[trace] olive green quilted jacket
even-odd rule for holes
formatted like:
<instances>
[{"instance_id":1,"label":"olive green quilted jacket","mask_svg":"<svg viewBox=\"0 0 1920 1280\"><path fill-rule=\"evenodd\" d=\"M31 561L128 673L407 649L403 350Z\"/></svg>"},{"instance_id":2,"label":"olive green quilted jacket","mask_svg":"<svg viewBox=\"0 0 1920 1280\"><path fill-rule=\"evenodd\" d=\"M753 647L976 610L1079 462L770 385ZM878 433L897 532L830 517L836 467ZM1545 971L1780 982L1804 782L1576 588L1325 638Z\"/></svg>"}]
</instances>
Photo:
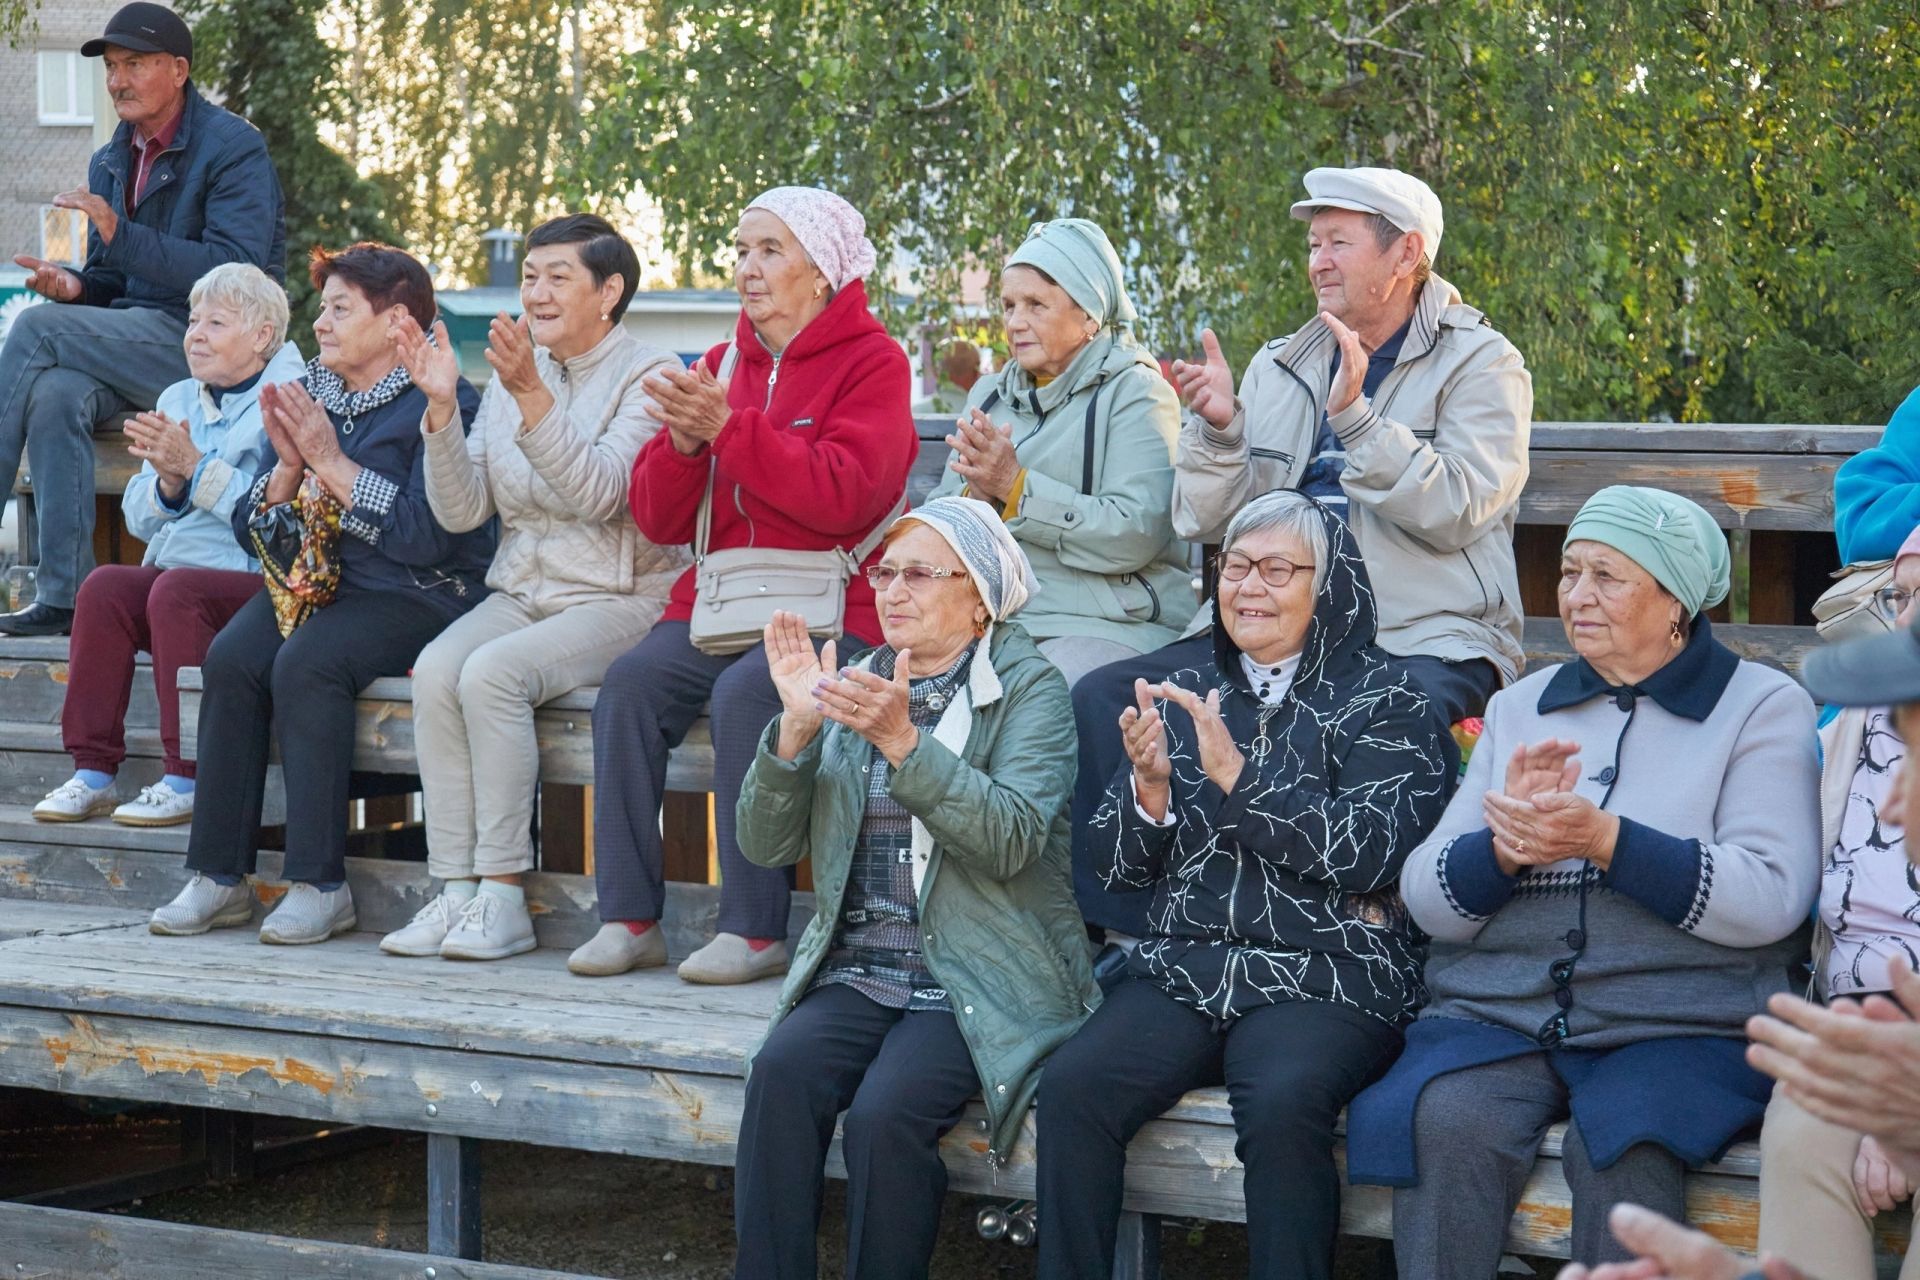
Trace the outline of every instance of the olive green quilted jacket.
<instances>
[{"instance_id":1,"label":"olive green quilted jacket","mask_svg":"<svg viewBox=\"0 0 1920 1280\"><path fill-rule=\"evenodd\" d=\"M1084 927L1071 890L1068 811L1078 749L1066 681L1018 625L1002 623L990 632L988 662L975 658L964 697L957 697L892 777L892 795L914 818L913 852L926 964L948 995L978 1074L991 1122L990 1162L1005 1164L1035 1093L1041 1061L1078 1028L1097 1003ZM801 938L773 1020L774 1027L805 994L832 941L865 808L869 743L831 722L795 761L781 761L774 753L778 720L767 730L738 802L738 841L747 858L763 866L785 866L811 856L818 914Z\"/></svg>"}]
</instances>

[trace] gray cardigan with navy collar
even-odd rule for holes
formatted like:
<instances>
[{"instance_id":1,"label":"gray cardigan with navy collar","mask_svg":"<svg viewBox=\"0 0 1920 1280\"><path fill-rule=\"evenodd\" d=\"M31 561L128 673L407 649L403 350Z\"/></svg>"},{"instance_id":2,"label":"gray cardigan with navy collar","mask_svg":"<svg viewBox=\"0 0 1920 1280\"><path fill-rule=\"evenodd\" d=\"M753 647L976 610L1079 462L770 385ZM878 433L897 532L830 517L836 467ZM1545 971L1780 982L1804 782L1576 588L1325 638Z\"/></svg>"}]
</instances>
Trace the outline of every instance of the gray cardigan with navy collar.
<instances>
[{"instance_id":1,"label":"gray cardigan with navy collar","mask_svg":"<svg viewBox=\"0 0 1920 1280\"><path fill-rule=\"evenodd\" d=\"M1605 1048L1670 1035L1735 1035L1770 994L1786 989L1820 879L1820 837L1814 707L1806 694L1784 673L1736 657L1716 641L1701 617L1684 652L1638 687L1610 688L1582 661L1545 668L1494 696L1463 783L1434 832L1408 859L1401 888L1413 918L1433 939L1425 976L1432 1000L1422 1017L1469 1018L1576 1048ZM1604 874L1583 860L1569 860L1507 876L1499 869L1482 815L1482 796L1501 785L1514 747L1551 737L1581 743L1579 793L1623 819L1611 868ZM1567 997L1558 995L1551 966L1576 955ZM1564 1000L1564 1036L1547 1031Z\"/></svg>"}]
</instances>

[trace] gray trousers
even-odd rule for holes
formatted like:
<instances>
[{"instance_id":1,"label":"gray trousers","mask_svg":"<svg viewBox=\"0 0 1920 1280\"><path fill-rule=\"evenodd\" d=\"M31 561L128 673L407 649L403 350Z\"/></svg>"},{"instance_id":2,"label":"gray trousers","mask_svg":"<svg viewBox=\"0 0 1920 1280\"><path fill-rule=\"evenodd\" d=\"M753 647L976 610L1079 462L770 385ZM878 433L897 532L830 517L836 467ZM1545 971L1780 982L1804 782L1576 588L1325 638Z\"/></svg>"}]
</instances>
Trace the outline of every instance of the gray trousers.
<instances>
[{"instance_id":1,"label":"gray trousers","mask_svg":"<svg viewBox=\"0 0 1920 1280\"><path fill-rule=\"evenodd\" d=\"M1570 1115L1567 1089L1542 1052L1459 1071L1434 1079L1421 1094L1415 1121L1416 1160L1421 1182L1393 1192L1394 1251L1399 1275L1407 1280L1493 1280L1502 1256L1508 1228L1547 1128ZM1561 1166L1572 1198L1571 1256L1586 1265L1632 1259L1607 1230L1605 1217L1615 1203L1628 1200L1684 1222L1684 1164L1664 1148L1648 1143L1637 1144L1606 1170L1593 1170L1576 1123L1567 1125Z\"/></svg>"},{"instance_id":2,"label":"gray trousers","mask_svg":"<svg viewBox=\"0 0 1920 1280\"><path fill-rule=\"evenodd\" d=\"M542 617L517 597L496 591L452 624L421 652L413 667L415 733L425 809L429 873L442 879L505 875L531 870L535 862L530 831L540 767L533 708L574 689L599 682L610 664L649 631L665 605L658 596L613 596L583 601Z\"/></svg>"},{"instance_id":3,"label":"gray trousers","mask_svg":"<svg viewBox=\"0 0 1920 1280\"><path fill-rule=\"evenodd\" d=\"M594 861L599 913L603 922L659 920L664 895L664 856L659 820L668 756L708 702L714 757L714 825L722 883L716 930L751 938L786 939L794 870L761 868L747 861L736 843L736 804L763 731L781 709L762 645L728 657L705 654L691 644L686 621L665 621L607 669L592 716L595 758Z\"/></svg>"},{"instance_id":4,"label":"gray trousers","mask_svg":"<svg viewBox=\"0 0 1920 1280\"><path fill-rule=\"evenodd\" d=\"M154 308L110 308L73 304L44 304L26 308L15 320L0 351L0 504L12 491L24 450L30 451L39 531L37 602L72 609L80 583L94 565L92 542L95 515L92 434L95 423L118 411L153 409L161 390L190 376L183 353L184 322Z\"/></svg>"}]
</instances>

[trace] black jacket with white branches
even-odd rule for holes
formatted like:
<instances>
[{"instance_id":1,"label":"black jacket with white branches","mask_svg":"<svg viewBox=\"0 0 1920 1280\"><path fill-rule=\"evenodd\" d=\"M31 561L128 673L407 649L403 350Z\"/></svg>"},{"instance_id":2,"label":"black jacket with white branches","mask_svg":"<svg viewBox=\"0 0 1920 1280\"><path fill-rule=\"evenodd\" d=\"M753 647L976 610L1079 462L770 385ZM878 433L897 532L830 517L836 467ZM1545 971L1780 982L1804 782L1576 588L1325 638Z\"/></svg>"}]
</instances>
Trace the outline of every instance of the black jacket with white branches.
<instances>
[{"instance_id":1,"label":"black jacket with white branches","mask_svg":"<svg viewBox=\"0 0 1920 1280\"><path fill-rule=\"evenodd\" d=\"M1177 706L1163 702L1172 768L1170 826L1156 826L1138 813L1130 764L1122 764L1092 822L1098 871L1109 890L1153 889L1149 937L1134 951L1129 972L1157 984L1178 1000L1224 1022L1266 1004L1309 998L1343 1004L1397 1026L1412 1018L1422 1001L1422 940L1401 902L1397 884L1402 864L1443 813L1457 775L1457 749L1441 716L1398 661L1375 647L1376 613L1371 585L1350 533L1339 518L1322 508L1328 534L1329 560L1293 683L1277 707L1265 708L1249 687L1238 648L1216 621L1213 661L1169 678L1201 694L1219 688L1222 716L1247 763L1230 794L1215 786L1202 769L1191 718Z\"/></svg>"}]
</instances>

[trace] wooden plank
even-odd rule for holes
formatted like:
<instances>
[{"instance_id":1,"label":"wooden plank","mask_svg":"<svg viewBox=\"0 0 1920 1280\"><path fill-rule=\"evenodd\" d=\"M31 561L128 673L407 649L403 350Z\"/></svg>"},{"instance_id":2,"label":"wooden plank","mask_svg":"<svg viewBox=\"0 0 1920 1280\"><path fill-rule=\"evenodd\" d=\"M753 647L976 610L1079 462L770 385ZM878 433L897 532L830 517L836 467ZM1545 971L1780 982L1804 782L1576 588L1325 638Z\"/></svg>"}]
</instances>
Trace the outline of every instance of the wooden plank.
<instances>
[{"instance_id":1,"label":"wooden plank","mask_svg":"<svg viewBox=\"0 0 1920 1280\"><path fill-rule=\"evenodd\" d=\"M1716 624L1712 634L1740 657L1778 668L1792 674L1797 673L1806 655L1822 643L1813 627L1748 624ZM1524 620L1523 641L1529 670L1552 663L1570 661L1573 655L1559 619L1530 617Z\"/></svg>"},{"instance_id":2,"label":"wooden plank","mask_svg":"<svg viewBox=\"0 0 1920 1280\"><path fill-rule=\"evenodd\" d=\"M340 1280L576 1280L566 1273L369 1247L242 1232L140 1218L0 1203L0 1239L5 1241L4 1257L14 1263L13 1274L45 1280L255 1280L268 1276L323 1277Z\"/></svg>"},{"instance_id":3,"label":"wooden plank","mask_svg":"<svg viewBox=\"0 0 1920 1280\"><path fill-rule=\"evenodd\" d=\"M417 771L410 681L401 676L375 680L362 695L356 707L354 769L362 771L407 774ZM590 717L597 686L572 691L536 709L535 722L543 782L590 786L594 779ZM669 756L668 789L678 791L704 792L711 789L712 753L707 721L703 716L690 729L684 742ZM203 684L199 668L183 668L179 678L182 724L182 755L197 759L197 729Z\"/></svg>"},{"instance_id":4,"label":"wooden plank","mask_svg":"<svg viewBox=\"0 0 1920 1280\"><path fill-rule=\"evenodd\" d=\"M1645 485L1666 489L1697 501L1724 528L1741 528L1831 531L1833 519L1833 477L1841 459L1833 455L1754 454L1738 455L1686 452L1634 454L1594 450L1558 452L1531 474L1520 501L1519 519L1522 523L1566 525L1594 492L1612 484Z\"/></svg>"},{"instance_id":5,"label":"wooden plank","mask_svg":"<svg viewBox=\"0 0 1920 1280\"><path fill-rule=\"evenodd\" d=\"M183 862L188 830L123 828L110 824L37 824L17 808L0 810L0 923L20 900L107 906L146 913L170 900L191 877ZM429 900L432 883L423 865L378 859L347 858L346 867L362 931L378 934L400 927ZM599 927L595 887L589 876L532 872L524 883L541 946L569 950L587 940ZM681 959L713 937L718 913L717 887L669 881L663 923L670 955ZM285 890L280 880L283 854L261 849L255 883L258 921ZM797 939L814 915L812 894L795 893L789 921L790 936Z\"/></svg>"},{"instance_id":6,"label":"wooden plank","mask_svg":"<svg viewBox=\"0 0 1920 1280\"><path fill-rule=\"evenodd\" d=\"M1530 442L1532 451L1581 450L1609 450L1633 453L1656 452L1690 452L1828 454L1848 456L1878 444L1885 428L1877 425L1633 423L1536 422L1531 425Z\"/></svg>"},{"instance_id":7,"label":"wooden plank","mask_svg":"<svg viewBox=\"0 0 1920 1280\"><path fill-rule=\"evenodd\" d=\"M95 432L92 444L94 456L93 489L96 494L116 498L123 493L127 484L140 469L141 461L128 454L126 438L115 428L109 433ZM30 451L23 457L14 488L15 493L31 493L34 489Z\"/></svg>"},{"instance_id":8,"label":"wooden plank","mask_svg":"<svg viewBox=\"0 0 1920 1280\"><path fill-rule=\"evenodd\" d=\"M482 1255L481 1155L477 1139L443 1134L428 1135L428 1249L433 1254L478 1260Z\"/></svg>"},{"instance_id":9,"label":"wooden plank","mask_svg":"<svg viewBox=\"0 0 1920 1280\"><path fill-rule=\"evenodd\" d=\"M0 651L0 706L7 721L59 724L70 672L63 650L59 658L17 657ZM158 727L158 708L149 661L142 655L136 666L128 710L123 722L131 730L152 730Z\"/></svg>"},{"instance_id":10,"label":"wooden plank","mask_svg":"<svg viewBox=\"0 0 1920 1280\"><path fill-rule=\"evenodd\" d=\"M35 750L6 745L9 726L0 722L0 806L33 805L70 778L74 772L73 760L60 749ZM130 754L121 766L119 778L129 798L141 787L159 780L164 771L156 750L152 755Z\"/></svg>"},{"instance_id":11,"label":"wooden plank","mask_svg":"<svg viewBox=\"0 0 1920 1280\"><path fill-rule=\"evenodd\" d=\"M0 913L0 941L54 934L64 935L95 932L108 929L146 928L147 913L106 906L35 902L9 901Z\"/></svg>"}]
</instances>

